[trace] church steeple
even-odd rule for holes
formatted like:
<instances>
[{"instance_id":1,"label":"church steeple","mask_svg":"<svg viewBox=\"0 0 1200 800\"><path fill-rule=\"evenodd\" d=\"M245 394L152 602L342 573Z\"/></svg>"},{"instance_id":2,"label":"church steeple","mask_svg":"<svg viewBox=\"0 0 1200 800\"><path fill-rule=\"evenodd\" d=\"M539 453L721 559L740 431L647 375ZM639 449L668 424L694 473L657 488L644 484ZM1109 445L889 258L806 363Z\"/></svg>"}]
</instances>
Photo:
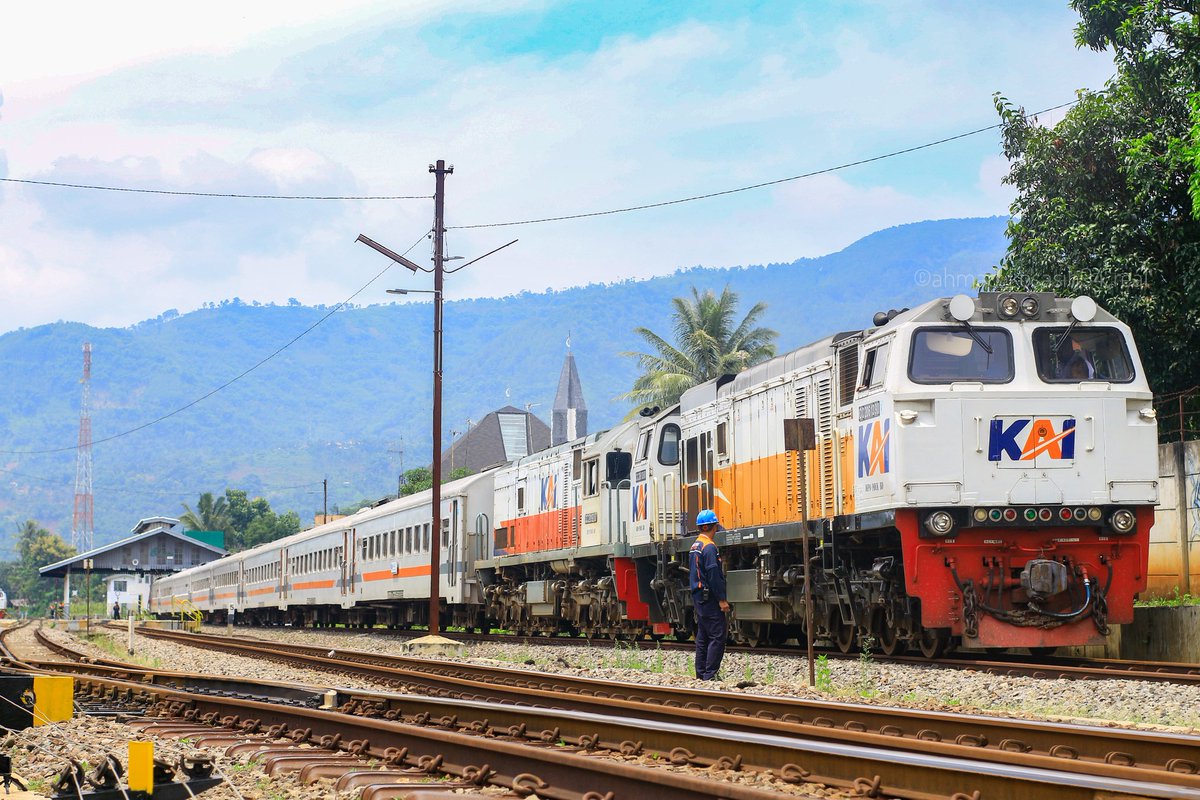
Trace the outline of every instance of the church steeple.
<instances>
[{"instance_id":1,"label":"church steeple","mask_svg":"<svg viewBox=\"0 0 1200 800\"><path fill-rule=\"evenodd\" d=\"M587 410L577 369L570 347L570 339L568 335L567 344L567 353L564 360L552 413L552 446L580 437L587 433Z\"/></svg>"}]
</instances>

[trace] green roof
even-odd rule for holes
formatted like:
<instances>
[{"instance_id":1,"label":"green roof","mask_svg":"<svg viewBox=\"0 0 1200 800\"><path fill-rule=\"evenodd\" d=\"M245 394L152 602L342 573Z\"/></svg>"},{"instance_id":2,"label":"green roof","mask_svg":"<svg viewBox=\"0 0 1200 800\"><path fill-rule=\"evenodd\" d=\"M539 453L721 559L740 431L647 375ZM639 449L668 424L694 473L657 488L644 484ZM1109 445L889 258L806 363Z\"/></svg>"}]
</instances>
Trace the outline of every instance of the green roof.
<instances>
[{"instance_id":1,"label":"green roof","mask_svg":"<svg viewBox=\"0 0 1200 800\"><path fill-rule=\"evenodd\" d=\"M185 530L184 534L201 542L208 545L219 548L224 549L225 532L221 530L211 531Z\"/></svg>"}]
</instances>

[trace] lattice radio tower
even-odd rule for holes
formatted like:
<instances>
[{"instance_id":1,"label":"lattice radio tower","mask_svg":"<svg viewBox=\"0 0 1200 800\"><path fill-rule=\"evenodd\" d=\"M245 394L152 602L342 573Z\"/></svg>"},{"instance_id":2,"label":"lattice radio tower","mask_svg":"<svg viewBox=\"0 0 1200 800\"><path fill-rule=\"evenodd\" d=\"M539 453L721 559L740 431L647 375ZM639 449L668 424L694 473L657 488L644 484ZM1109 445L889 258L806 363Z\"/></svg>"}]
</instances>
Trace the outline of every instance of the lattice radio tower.
<instances>
[{"instance_id":1,"label":"lattice radio tower","mask_svg":"<svg viewBox=\"0 0 1200 800\"><path fill-rule=\"evenodd\" d=\"M91 401L90 397L91 343L83 343L83 369L79 432L77 450L77 468L75 486L72 532L72 544L78 553L90 551L94 546L92 434L90 412Z\"/></svg>"}]
</instances>

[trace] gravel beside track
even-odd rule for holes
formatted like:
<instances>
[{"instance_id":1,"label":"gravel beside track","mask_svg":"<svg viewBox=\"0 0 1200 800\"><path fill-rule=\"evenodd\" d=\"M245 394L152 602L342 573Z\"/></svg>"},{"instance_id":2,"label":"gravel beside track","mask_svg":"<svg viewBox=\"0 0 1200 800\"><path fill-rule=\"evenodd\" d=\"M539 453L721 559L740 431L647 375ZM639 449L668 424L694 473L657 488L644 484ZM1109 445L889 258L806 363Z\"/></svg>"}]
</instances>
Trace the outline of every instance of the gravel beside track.
<instances>
[{"instance_id":1,"label":"gravel beside track","mask_svg":"<svg viewBox=\"0 0 1200 800\"><path fill-rule=\"evenodd\" d=\"M970 671L878 663L866 657L857 660L832 660L817 665L819 691L808 688L805 658L729 653L723 662L722 679L714 685L693 679L691 653L656 649L653 643L611 643L541 646L498 641L462 644L454 660L647 684L716 688L737 692L848 700L895 706L952 711L968 711L1026 719L1047 719L1112 726L1200 732L1200 687L1150 683L1119 679L1086 681L991 675ZM330 676L228 655L216 660L211 652L143 638L137 638L137 655L180 670L329 685ZM404 640L379 632L235 628L235 636L400 655L404 653ZM357 679L343 678L337 683L358 689L371 686ZM205 632L224 635L225 627L211 626ZM125 638L117 637L123 652Z\"/></svg>"}]
</instances>

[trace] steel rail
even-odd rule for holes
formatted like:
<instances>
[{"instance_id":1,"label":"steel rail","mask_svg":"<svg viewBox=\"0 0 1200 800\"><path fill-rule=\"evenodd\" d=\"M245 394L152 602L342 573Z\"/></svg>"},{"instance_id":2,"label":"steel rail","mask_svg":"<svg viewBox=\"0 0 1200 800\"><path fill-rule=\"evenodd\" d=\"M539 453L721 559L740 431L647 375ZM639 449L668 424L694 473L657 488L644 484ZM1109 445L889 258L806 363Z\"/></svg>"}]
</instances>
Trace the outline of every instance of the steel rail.
<instances>
[{"instance_id":1,"label":"steel rail","mask_svg":"<svg viewBox=\"0 0 1200 800\"><path fill-rule=\"evenodd\" d=\"M359 741L359 749L384 758L391 748L409 748L414 767L434 758L462 765L477 764L479 741L504 745L495 736L524 737L530 732L550 748L510 745L492 756L509 768L538 776L538 783L554 787L579 767L579 758L552 746L558 743L586 750L613 749L632 756L654 751L671 763L727 769L772 768L781 777L853 789L868 796L890 796L912 799L1022 796L1027 800L1092 800L1101 794L1109 798L1174 798L1200 800L1200 785L1193 775L1181 783L1146 779L1146 775L1082 774L1041 768L1035 763L1004 764L803 739L793 737L716 729L706 724L680 724L556 709L519 707L503 704L374 695L412 704L413 715L365 716L361 706L350 714L291 707L245 699L190 694L179 690L90 677L80 688L88 689L92 683L134 691L174 706L176 714L188 708L190 718L206 717L230 727L254 730L273 725L304 726L309 740L317 742ZM590 783L582 790L631 797L675 797L663 788L627 785L626 764L582 758L589 766L588 781L602 773L602 783ZM735 784L702 782L687 784L694 797L753 798L779 795L755 790L743 795ZM550 767L526 751L549 755ZM440 716L430 712L430 703L449 713ZM426 753L432 739L439 751ZM565 796L538 791L542 797Z\"/></svg>"},{"instance_id":2,"label":"steel rail","mask_svg":"<svg viewBox=\"0 0 1200 800\"><path fill-rule=\"evenodd\" d=\"M1200 770L1200 736L1009 719L827 701L642 685L467 664L292 645L229 640L225 637L169 634L163 637L189 644L225 649L342 673L352 672L387 685L403 685L440 696L601 712L614 709L668 723L702 718L715 727L752 732L785 732L795 736L897 749L905 748L950 755L971 751L971 757L1001 763L1020 756L1053 758L1061 770L1130 777L1129 768L1142 774L1155 771L1195 776ZM339 690L339 704L363 694L357 690Z\"/></svg>"}]
</instances>

